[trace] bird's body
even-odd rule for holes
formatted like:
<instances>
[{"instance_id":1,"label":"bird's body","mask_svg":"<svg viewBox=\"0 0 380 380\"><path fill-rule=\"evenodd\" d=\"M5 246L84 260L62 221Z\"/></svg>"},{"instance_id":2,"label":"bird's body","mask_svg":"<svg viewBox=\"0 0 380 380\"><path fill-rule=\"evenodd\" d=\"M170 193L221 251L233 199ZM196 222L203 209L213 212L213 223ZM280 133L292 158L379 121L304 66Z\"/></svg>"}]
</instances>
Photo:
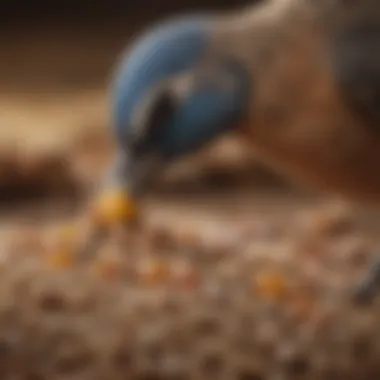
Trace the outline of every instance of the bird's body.
<instances>
[{"instance_id":1,"label":"bird's body","mask_svg":"<svg viewBox=\"0 0 380 380\"><path fill-rule=\"evenodd\" d=\"M303 1L285 0L262 5L262 9L254 7L243 15L238 14L222 23L220 41L231 41L215 44L233 52L249 69L252 90L244 134L258 155L274 169L305 185L310 185L362 202L380 202L380 178L377 165L380 161L380 65L380 7L373 1L364 1L351 5L336 1ZM251 36L248 42L236 43L232 41L244 41L245 34ZM359 61L355 67L348 67L355 59ZM360 109L369 106L371 112ZM364 69L357 73L360 64Z\"/></svg>"},{"instance_id":2,"label":"bird's body","mask_svg":"<svg viewBox=\"0 0 380 380\"><path fill-rule=\"evenodd\" d=\"M227 131L236 132L249 142L259 157L272 168L304 184L333 192L354 200L370 203L380 203L380 176L378 170L380 159L380 8L376 0L268 0L234 13L186 17L160 24L136 41L122 58L115 80L113 105L116 136L119 143L119 153L115 176L117 181L136 193L140 192L141 177L151 177L159 171L159 164L196 150Z\"/></svg>"},{"instance_id":3,"label":"bird's body","mask_svg":"<svg viewBox=\"0 0 380 380\"><path fill-rule=\"evenodd\" d=\"M137 45L131 59L128 51L116 81L115 119L119 136L127 130L122 122L139 103L139 97L160 81L184 73L194 72L203 66L212 65L222 57L229 57L238 62L245 71L250 92L244 112L237 118L243 138L248 139L256 153L269 165L299 182L343 195L364 202L380 202L380 179L376 163L380 161L380 131L376 125L379 119L368 118L356 109L357 104L350 102L353 91L367 91L370 97L363 101L373 102L380 91L380 54L376 51L380 45L380 10L375 1L348 2L329 0L278 0L265 2L232 14L193 16L160 24ZM167 135L165 143L171 156L181 155L182 145L186 146L182 153L194 150L226 130L215 123L207 130L199 120L213 117L218 120L218 105L205 102L182 117L184 126ZM355 57L363 57L357 65L364 64L368 54L372 54L373 66L379 61L378 68L366 84L361 78L354 78L356 67L344 74ZM359 33L365 33L364 40L371 38L372 46L359 46L364 41L356 42ZM366 31L370 25L374 26L375 37ZM173 57L171 64L162 59L166 54ZM129 91L126 97L122 95L125 90ZM163 42L171 38L170 44ZM189 120L192 114L198 116Z\"/></svg>"}]
</instances>

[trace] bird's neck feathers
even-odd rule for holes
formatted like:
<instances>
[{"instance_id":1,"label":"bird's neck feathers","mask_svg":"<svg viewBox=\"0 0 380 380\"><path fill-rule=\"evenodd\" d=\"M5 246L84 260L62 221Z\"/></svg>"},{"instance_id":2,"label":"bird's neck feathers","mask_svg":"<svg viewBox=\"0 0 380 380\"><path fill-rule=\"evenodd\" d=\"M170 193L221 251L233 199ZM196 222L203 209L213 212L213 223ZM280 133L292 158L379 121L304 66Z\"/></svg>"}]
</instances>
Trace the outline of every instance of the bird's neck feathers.
<instances>
[{"instance_id":1,"label":"bird's neck feathers","mask_svg":"<svg viewBox=\"0 0 380 380\"><path fill-rule=\"evenodd\" d=\"M191 94L180 107L167 130L164 137L167 150L170 155L189 153L209 143L223 134L233 131L242 121L247 107L249 87L249 82L246 74L244 70L234 62L228 60L224 62L224 70L220 76L221 83L218 84L222 87L213 87L202 89ZM233 86L226 91L222 86Z\"/></svg>"}]
</instances>

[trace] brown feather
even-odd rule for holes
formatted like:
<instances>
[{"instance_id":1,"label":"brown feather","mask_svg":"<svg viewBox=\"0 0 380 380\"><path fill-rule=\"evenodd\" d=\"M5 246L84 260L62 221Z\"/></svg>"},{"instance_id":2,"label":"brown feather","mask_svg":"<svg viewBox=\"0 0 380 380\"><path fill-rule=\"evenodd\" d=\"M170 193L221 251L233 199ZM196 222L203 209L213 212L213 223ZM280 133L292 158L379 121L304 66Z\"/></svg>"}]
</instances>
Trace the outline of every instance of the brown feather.
<instances>
[{"instance_id":1,"label":"brown feather","mask_svg":"<svg viewBox=\"0 0 380 380\"><path fill-rule=\"evenodd\" d=\"M240 13L220 20L220 27L214 37L213 46L217 46L211 54L228 53L238 57L252 73L252 91L245 135L259 155L276 170L289 176L299 182L337 193L343 196L366 202L380 202L380 126L356 113L351 103L347 101L346 87L341 87L334 62L337 49L336 38L339 34L344 36L371 23L380 29L380 7L372 0L349 1L337 0L281 0L264 3ZM375 82L370 91L380 91L380 86L375 88Z\"/></svg>"}]
</instances>

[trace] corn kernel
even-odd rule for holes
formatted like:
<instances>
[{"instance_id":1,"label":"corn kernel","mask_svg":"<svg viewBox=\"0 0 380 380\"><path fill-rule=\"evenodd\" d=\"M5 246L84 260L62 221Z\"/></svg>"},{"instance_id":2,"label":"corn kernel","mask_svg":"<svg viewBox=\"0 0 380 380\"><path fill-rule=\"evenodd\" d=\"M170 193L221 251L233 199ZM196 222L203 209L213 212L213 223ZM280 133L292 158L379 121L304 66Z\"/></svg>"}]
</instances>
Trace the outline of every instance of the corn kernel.
<instances>
[{"instance_id":1,"label":"corn kernel","mask_svg":"<svg viewBox=\"0 0 380 380\"><path fill-rule=\"evenodd\" d=\"M120 190L115 191L107 192L103 194L95 201L94 216L95 220L101 225L105 225L116 224L137 219L137 209L133 199Z\"/></svg>"},{"instance_id":2,"label":"corn kernel","mask_svg":"<svg viewBox=\"0 0 380 380\"><path fill-rule=\"evenodd\" d=\"M283 277L276 273L263 273L259 274L256 280L256 283L259 294L264 297L270 298L276 300L283 299L287 292L287 286Z\"/></svg>"},{"instance_id":3,"label":"corn kernel","mask_svg":"<svg viewBox=\"0 0 380 380\"><path fill-rule=\"evenodd\" d=\"M69 250L62 249L58 249L47 256L47 265L52 268L57 269L65 269L72 268L75 264L75 256L73 252Z\"/></svg>"}]
</instances>

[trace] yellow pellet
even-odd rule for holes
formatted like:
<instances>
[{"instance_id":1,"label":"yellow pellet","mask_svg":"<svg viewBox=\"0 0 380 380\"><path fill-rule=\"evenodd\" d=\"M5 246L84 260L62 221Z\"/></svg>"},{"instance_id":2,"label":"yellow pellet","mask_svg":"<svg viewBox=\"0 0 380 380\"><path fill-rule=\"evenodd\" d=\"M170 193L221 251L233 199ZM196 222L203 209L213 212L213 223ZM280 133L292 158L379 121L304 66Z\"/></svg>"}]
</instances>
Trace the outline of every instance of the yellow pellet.
<instances>
[{"instance_id":1,"label":"yellow pellet","mask_svg":"<svg viewBox=\"0 0 380 380\"><path fill-rule=\"evenodd\" d=\"M288 288L285 279L280 274L276 273L263 273L258 275L256 279L256 283L258 291L261 296L276 300L283 299L287 292Z\"/></svg>"},{"instance_id":2,"label":"yellow pellet","mask_svg":"<svg viewBox=\"0 0 380 380\"><path fill-rule=\"evenodd\" d=\"M95 221L101 225L109 225L116 224L128 221L132 221L136 219L138 214L136 205L134 199L126 194L120 190L116 190L114 191L108 191L103 194L97 199L95 201L94 209L93 209Z\"/></svg>"},{"instance_id":3,"label":"yellow pellet","mask_svg":"<svg viewBox=\"0 0 380 380\"><path fill-rule=\"evenodd\" d=\"M59 250L54 251L48 255L47 259L47 263L49 267L56 269L63 269L72 268L75 264L75 256L73 252L69 250L61 249L57 249Z\"/></svg>"}]
</instances>

